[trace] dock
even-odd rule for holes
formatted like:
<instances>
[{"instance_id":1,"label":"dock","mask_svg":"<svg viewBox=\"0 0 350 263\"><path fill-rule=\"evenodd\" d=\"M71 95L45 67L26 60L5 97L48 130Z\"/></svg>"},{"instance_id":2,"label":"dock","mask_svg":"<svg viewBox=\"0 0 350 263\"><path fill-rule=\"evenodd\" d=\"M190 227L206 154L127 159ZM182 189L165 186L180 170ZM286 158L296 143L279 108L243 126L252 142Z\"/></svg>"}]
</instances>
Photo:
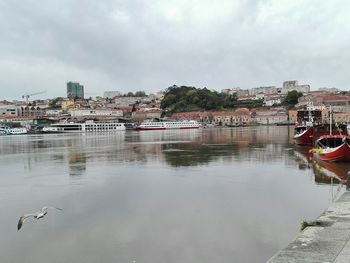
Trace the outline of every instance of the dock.
<instances>
[{"instance_id":1,"label":"dock","mask_svg":"<svg viewBox=\"0 0 350 263\"><path fill-rule=\"evenodd\" d=\"M313 226L306 227L297 237L297 238L286 247L273 256L267 263L284 263L288 262L297 263L321 263L330 262L341 263L350 262L350 191L346 191L324 212L315 220Z\"/></svg>"}]
</instances>

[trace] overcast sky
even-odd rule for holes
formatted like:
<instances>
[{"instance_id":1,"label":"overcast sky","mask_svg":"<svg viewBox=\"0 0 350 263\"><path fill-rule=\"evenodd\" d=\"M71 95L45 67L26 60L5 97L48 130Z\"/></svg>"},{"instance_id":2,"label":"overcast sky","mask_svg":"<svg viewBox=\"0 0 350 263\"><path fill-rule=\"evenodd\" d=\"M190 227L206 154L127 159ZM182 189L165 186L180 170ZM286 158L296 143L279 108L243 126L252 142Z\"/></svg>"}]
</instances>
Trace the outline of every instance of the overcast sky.
<instances>
[{"instance_id":1,"label":"overcast sky","mask_svg":"<svg viewBox=\"0 0 350 263\"><path fill-rule=\"evenodd\" d=\"M235 87L247 88L270 85L281 86L284 80L298 80L300 84L310 84L313 90L319 87L337 87L348 91L350 86L350 17L350 0L340 0L207 0L79 0L0 0L0 99L20 99L22 94L48 91L33 98L42 98L66 95L66 82L70 80L79 82L84 85L88 96L102 95L105 90L134 91L143 90L149 93L163 90L172 84L211 88L218 90Z\"/></svg>"}]
</instances>

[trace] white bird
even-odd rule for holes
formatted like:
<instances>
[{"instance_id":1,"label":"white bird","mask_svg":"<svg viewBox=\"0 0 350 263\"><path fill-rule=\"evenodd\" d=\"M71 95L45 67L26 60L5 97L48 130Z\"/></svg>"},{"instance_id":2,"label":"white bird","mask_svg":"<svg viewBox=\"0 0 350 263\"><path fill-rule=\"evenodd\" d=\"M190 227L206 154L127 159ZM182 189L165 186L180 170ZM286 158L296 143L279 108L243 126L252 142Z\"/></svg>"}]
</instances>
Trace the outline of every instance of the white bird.
<instances>
[{"instance_id":1,"label":"white bird","mask_svg":"<svg viewBox=\"0 0 350 263\"><path fill-rule=\"evenodd\" d=\"M38 219L42 218L48 213L48 209L51 208L63 211L62 210L61 208L60 208L48 206L43 206L41 210L34 213L26 214L20 217L19 221L18 222L17 229L20 230L20 229L27 218L32 217L36 219Z\"/></svg>"}]
</instances>

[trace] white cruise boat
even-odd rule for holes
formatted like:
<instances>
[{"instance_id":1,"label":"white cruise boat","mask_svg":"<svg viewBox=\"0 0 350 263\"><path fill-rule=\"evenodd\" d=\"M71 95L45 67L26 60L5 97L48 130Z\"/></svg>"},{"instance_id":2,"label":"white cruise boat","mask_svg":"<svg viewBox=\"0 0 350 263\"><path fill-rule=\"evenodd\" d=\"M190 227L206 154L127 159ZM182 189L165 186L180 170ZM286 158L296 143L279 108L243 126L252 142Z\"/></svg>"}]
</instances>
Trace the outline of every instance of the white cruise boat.
<instances>
[{"instance_id":1,"label":"white cruise boat","mask_svg":"<svg viewBox=\"0 0 350 263\"><path fill-rule=\"evenodd\" d=\"M175 121L155 122L146 122L148 121L143 122L135 128L137 129L135 130L159 130L178 129L197 129L201 126L197 121L191 120L189 121Z\"/></svg>"},{"instance_id":2,"label":"white cruise boat","mask_svg":"<svg viewBox=\"0 0 350 263\"><path fill-rule=\"evenodd\" d=\"M124 131L126 128L124 124L125 123L111 122L101 122L87 121L83 123L73 123L75 122L69 123L70 122L64 123L60 123L52 124L49 126L43 127L42 132L47 133L71 133L98 132L105 132Z\"/></svg>"},{"instance_id":3,"label":"white cruise boat","mask_svg":"<svg viewBox=\"0 0 350 263\"><path fill-rule=\"evenodd\" d=\"M12 128L8 126L0 126L0 134L3 135L12 135L27 134L28 132L27 128L20 127L18 128Z\"/></svg>"}]
</instances>

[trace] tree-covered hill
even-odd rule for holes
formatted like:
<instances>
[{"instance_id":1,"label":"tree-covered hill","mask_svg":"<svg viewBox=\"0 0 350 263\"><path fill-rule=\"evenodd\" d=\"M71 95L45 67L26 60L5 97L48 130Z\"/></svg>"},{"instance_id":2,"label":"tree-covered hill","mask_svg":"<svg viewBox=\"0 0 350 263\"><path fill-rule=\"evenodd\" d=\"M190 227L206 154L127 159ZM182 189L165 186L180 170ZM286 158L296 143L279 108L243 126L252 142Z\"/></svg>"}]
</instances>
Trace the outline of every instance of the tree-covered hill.
<instances>
[{"instance_id":1,"label":"tree-covered hill","mask_svg":"<svg viewBox=\"0 0 350 263\"><path fill-rule=\"evenodd\" d=\"M235 94L218 93L217 91L210 91L209 89L205 88L202 89L193 87L185 86L181 86L179 87L175 85L170 87L166 90L165 95L161 103L161 108L170 111L171 113L176 112L196 111L207 110L220 110L231 109L235 107L235 103L237 102L237 98Z\"/></svg>"}]
</instances>

